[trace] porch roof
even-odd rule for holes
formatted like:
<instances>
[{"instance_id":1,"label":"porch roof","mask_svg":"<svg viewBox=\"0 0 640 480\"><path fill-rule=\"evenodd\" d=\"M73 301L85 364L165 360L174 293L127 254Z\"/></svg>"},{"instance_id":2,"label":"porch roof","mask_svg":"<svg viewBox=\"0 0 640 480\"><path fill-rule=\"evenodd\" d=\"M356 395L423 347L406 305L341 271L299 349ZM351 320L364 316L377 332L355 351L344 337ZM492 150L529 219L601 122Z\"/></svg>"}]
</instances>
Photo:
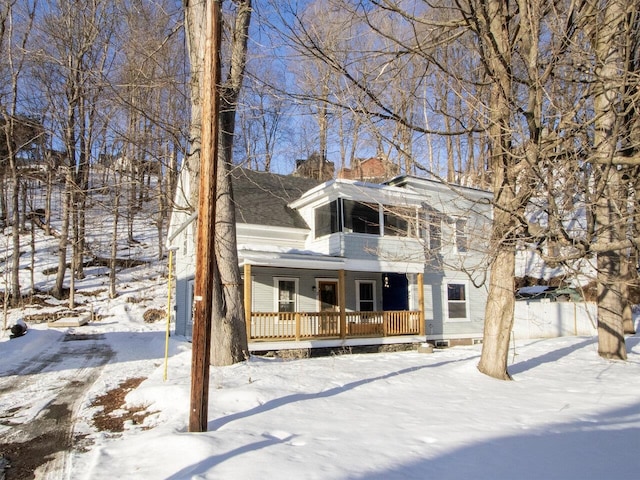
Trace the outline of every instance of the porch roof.
<instances>
[{"instance_id":1,"label":"porch roof","mask_svg":"<svg viewBox=\"0 0 640 480\"><path fill-rule=\"evenodd\" d=\"M280 267L302 269L335 270L345 269L345 259L341 257L334 257L306 251L294 250L283 251L271 250L260 250L246 249L239 245L238 254L240 267L247 264L257 266Z\"/></svg>"},{"instance_id":2,"label":"porch roof","mask_svg":"<svg viewBox=\"0 0 640 480\"><path fill-rule=\"evenodd\" d=\"M287 250L275 248L271 250L261 249L253 249L249 246L240 245L238 250L239 262L240 266L249 265L299 269L332 270L401 273L420 273L424 271L424 264L416 262L354 259L325 255L317 252L297 250Z\"/></svg>"}]
</instances>

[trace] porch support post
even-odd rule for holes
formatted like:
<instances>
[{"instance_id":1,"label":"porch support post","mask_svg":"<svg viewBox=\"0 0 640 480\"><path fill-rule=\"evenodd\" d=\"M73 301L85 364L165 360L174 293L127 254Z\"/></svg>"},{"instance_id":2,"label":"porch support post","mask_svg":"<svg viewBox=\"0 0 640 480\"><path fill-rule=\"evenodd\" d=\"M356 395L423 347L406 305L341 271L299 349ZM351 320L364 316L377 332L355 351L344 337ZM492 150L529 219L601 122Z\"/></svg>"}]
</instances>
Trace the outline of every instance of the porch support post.
<instances>
[{"instance_id":1,"label":"porch support post","mask_svg":"<svg viewBox=\"0 0 640 480\"><path fill-rule=\"evenodd\" d=\"M417 277L419 312L419 335L424 337L425 333L425 319L424 296L424 286L423 273L418 273Z\"/></svg>"},{"instance_id":2,"label":"porch support post","mask_svg":"<svg viewBox=\"0 0 640 480\"><path fill-rule=\"evenodd\" d=\"M339 273L338 286L338 298L340 317L340 337L344 339L346 336L347 327L346 322L346 311L345 307L346 303L345 271L341 269L338 273Z\"/></svg>"},{"instance_id":3,"label":"porch support post","mask_svg":"<svg viewBox=\"0 0 640 480\"><path fill-rule=\"evenodd\" d=\"M245 262L244 267L244 300L245 320L247 339L249 342L251 339L251 317L252 295L252 280L251 265Z\"/></svg>"}]
</instances>

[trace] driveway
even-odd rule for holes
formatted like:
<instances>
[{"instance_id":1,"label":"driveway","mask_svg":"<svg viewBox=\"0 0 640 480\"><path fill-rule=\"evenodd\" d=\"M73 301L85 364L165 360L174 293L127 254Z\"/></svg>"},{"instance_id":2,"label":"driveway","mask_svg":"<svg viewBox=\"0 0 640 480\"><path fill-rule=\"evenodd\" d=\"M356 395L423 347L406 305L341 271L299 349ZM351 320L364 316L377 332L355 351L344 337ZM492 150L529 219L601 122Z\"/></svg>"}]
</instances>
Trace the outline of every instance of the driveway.
<instances>
[{"instance_id":1,"label":"driveway","mask_svg":"<svg viewBox=\"0 0 640 480\"><path fill-rule=\"evenodd\" d=\"M44 349L29 353L30 357L6 371L0 377L0 480L5 476L5 480L40 479L58 479L67 477L69 452L78 446L82 436L73 432L76 415L88 391L99 376L103 367L115 355L102 334L78 334L69 332L63 335L53 336ZM2 457L11 464L4 470ZM10 342L21 342L20 337Z\"/></svg>"}]
</instances>

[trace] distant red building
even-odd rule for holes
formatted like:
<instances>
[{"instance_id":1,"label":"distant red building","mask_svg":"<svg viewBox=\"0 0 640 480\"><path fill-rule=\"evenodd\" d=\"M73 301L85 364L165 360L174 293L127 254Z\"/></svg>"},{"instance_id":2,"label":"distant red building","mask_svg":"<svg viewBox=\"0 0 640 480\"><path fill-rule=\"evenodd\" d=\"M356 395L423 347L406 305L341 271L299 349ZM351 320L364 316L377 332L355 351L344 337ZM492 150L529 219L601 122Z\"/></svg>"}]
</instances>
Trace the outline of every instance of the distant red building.
<instances>
[{"instance_id":1,"label":"distant red building","mask_svg":"<svg viewBox=\"0 0 640 480\"><path fill-rule=\"evenodd\" d=\"M367 159L356 159L352 160L350 168L343 168L338 173L338 178L344 179L348 179L373 183L379 183L390 179L399 175L400 171L399 166L385 159L377 157L372 157Z\"/></svg>"}]
</instances>

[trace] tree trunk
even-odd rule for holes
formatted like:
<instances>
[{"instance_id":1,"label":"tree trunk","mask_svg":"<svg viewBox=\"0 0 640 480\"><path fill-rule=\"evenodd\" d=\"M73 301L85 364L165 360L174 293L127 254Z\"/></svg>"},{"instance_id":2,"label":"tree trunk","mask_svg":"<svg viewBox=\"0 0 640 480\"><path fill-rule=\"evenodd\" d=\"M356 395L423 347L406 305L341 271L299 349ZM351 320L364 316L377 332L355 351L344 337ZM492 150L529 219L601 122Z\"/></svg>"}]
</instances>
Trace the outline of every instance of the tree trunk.
<instances>
[{"instance_id":1,"label":"tree trunk","mask_svg":"<svg viewBox=\"0 0 640 480\"><path fill-rule=\"evenodd\" d=\"M251 0L237 1L237 11L234 29L231 59L231 71L223 89L221 97L219 166L218 170L216 224L215 234L216 262L219 278L214 280L213 293L213 310L212 349L211 360L213 365L227 365L245 360L248 355L248 345L242 296L242 279L238 264L236 234L235 230L236 222L230 172L232 167L232 155L235 126L236 109L246 62L248 32L251 16Z\"/></svg>"},{"instance_id":2,"label":"tree trunk","mask_svg":"<svg viewBox=\"0 0 640 480\"><path fill-rule=\"evenodd\" d=\"M113 213L113 229L111 241L111 247L109 263L109 298L113 299L117 297L116 280L116 269L118 245L117 238L118 240L118 232L119 210L121 190L121 175L114 173L116 188L115 186Z\"/></svg>"},{"instance_id":3,"label":"tree trunk","mask_svg":"<svg viewBox=\"0 0 640 480\"><path fill-rule=\"evenodd\" d=\"M507 369L507 356L513 319L515 300L514 284L515 262L515 244L518 230L516 220L524 208L524 199L518 199L516 194L518 179L514 172L516 166L514 156L511 151L511 112L509 98L512 89L510 72L511 58L507 7L499 0L489 0L484 11L486 24L481 21L478 25L478 32L487 50L487 65L489 76L493 79L489 101L489 113L490 117L489 136L491 155L491 169L493 173L494 214L492 228L491 246L493 250L489 288L486 308L483 345L481 357L478 367L480 371L497 379L511 379Z\"/></svg>"},{"instance_id":4,"label":"tree trunk","mask_svg":"<svg viewBox=\"0 0 640 480\"><path fill-rule=\"evenodd\" d=\"M22 232L26 231L27 207L27 193L28 185L26 180L19 182L20 200L20 229Z\"/></svg>"},{"instance_id":5,"label":"tree trunk","mask_svg":"<svg viewBox=\"0 0 640 480\"><path fill-rule=\"evenodd\" d=\"M597 268L598 290L597 300L598 306L598 354L604 358L625 360L627 358L622 317L623 305L620 270L621 254L616 250L597 253ZM603 173L602 181L605 186L602 194L596 205L596 217L598 221L599 236L598 241L602 243L614 242L618 239L619 225L620 221L617 206L619 176L615 167L608 165L602 167Z\"/></svg>"},{"instance_id":6,"label":"tree trunk","mask_svg":"<svg viewBox=\"0 0 640 480\"><path fill-rule=\"evenodd\" d=\"M507 365L510 337L513 321L515 303L514 286L515 260L514 252L502 248L498 253L491 267L489 294L485 311L485 316L482 353L478 368L482 373L498 379L508 380L511 378L507 370Z\"/></svg>"},{"instance_id":7,"label":"tree trunk","mask_svg":"<svg viewBox=\"0 0 640 480\"><path fill-rule=\"evenodd\" d=\"M46 180L45 207L44 226L44 230L46 235L51 235L51 209L52 197L54 178L54 169L55 167L51 165L47 165Z\"/></svg>"},{"instance_id":8,"label":"tree trunk","mask_svg":"<svg viewBox=\"0 0 640 480\"><path fill-rule=\"evenodd\" d=\"M221 147L218 170L216 224L215 230L216 272L213 285L213 305L212 346L211 361L214 366L229 365L247 359L248 350L242 293L242 279L238 263L235 224L235 211L230 173L231 167L231 153L235 120L235 109L221 112L221 124L220 137ZM229 106L223 101L222 106Z\"/></svg>"},{"instance_id":9,"label":"tree trunk","mask_svg":"<svg viewBox=\"0 0 640 480\"><path fill-rule=\"evenodd\" d=\"M617 207L619 195L620 176L613 161L617 148L618 97L621 92L620 71L622 64L622 55L617 41L621 26L625 19L624 7L621 0L612 0L605 5L601 22L598 26L595 41L596 67L596 93L594 101L595 124L594 143L594 151L601 175L600 181L602 186L595 208L598 231L598 243L606 245L618 239L620 218ZM605 251L597 254L598 306L598 351L601 357L612 359L626 359L626 351L622 318L622 305L620 297L620 251Z\"/></svg>"},{"instance_id":10,"label":"tree trunk","mask_svg":"<svg viewBox=\"0 0 640 480\"><path fill-rule=\"evenodd\" d=\"M632 262L632 256L628 254L624 253L620 256L620 282L622 306L622 316L623 330L624 334L636 334L633 318L632 304L630 298L631 287L635 282L633 271L636 267Z\"/></svg>"},{"instance_id":11,"label":"tree trunk","mask_svg":"<svg viewBox=\"0 0 640 480\"><path fill-rule=\"evenodd\" d=\"M12 208L11 216L12 244L11 279L11 287L12 305L18 305L21 296L19 278L20 236L19 209L19 199L20 183L15 162L16 161L14 153L10 151L10 167L12 171L13 189L11 198Z\"/></svg>"},{"instance_id":12,"label":"tree trunk","mask_svg":"<svg viewBox=\"0 0 640 480\"><path fill-rule=\"evenodd\" d=\"M72 180L71 175L71 167L67 165L66 170L64 191L62 197L62 220L60 235L58 245L58 265L55 283L51 293L55 297L59 299L63 298L64 292L64 280L66 272L66 264L70 217Z\"/></svg>"},{"instance_id":13,"label":"tree trunk","mask_svg":"<svg viewBox=\"0 0 640 480\"><path fill-rule=\"evenodd\" d=\"M157 196L158 206L158 212L155 223L156 225L158 236L158 260L162 260L164 254L164 250L163 248L164 244L163 237L164 239L163 231L165 215L166 215L167 205L166 201L167 197L164 192L165 186L162 175L162 169L158 169L157 180L157 188L158 192Z\"/></svg>"},{"instance_id":14,"label":"tree trunk","mask_svg":"<svg viewBox=\"0 0 640 480\"><path fill-rule=\"evenodd\" d=\"M213 365L227 365L246 360L248 349L244 319L244 310L242 302L242 283L238 265L235 228L235 211L232 197L231 180L228 174L231 163L231 150L235 125L235 108L242 81L246 59L247 35L251 13L251 1L243 0L236 3L237 9L236 22L232 29L233 40L231 47L230 74L223 88L220 122L221 128L218 170L215 237L216 267L212 289L213 312L211 361ZM191 87L191 100L192 104L190 157L187 164L191 174L191 185L199 185L199 161L201 134L201 112L199 72L202 68L204 56L204 23L206 2L190 2L185 2L185 24L192 74Z\"/></svg>"}]
</instances>

